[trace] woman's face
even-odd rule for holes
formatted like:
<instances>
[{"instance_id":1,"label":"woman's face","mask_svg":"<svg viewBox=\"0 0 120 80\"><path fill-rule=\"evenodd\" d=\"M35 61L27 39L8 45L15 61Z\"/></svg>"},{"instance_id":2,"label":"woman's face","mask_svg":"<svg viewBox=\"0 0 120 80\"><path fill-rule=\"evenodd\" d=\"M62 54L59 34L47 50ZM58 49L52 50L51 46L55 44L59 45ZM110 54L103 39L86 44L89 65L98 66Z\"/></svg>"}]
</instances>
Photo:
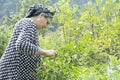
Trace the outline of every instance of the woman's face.
<instances>
[{"instance_id":1,"label":"woman's face","mask_svg":"<svg viewBox=\"0 0 120 80\"><path fill-rule=\"evenodd\" d=\"M52 19L48 18L45 17L45 13L41 13L38 17L37 15L37 22L36 20L37 25L37 29L43 28L47 28L47 26L51 23Z\"/></svg>"}]
</instances>

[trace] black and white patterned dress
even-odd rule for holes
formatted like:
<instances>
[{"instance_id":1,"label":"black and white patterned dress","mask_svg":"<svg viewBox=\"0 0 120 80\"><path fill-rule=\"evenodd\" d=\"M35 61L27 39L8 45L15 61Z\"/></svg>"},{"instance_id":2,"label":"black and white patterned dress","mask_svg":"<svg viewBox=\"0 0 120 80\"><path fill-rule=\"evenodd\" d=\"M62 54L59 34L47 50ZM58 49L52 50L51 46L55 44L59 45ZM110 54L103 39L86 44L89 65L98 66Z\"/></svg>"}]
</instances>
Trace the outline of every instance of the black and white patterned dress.
<instances>
[{"instance_id":1,"label":"black and white patterned dress","mask_svg":"<svg viewBox=\"0 0 120 80\"><path fill-rule=\"evenodd\" d=\"M22 19L18 22L16 23L14 27L13 34L11 37L10 41L7 47L0 60L0 80L36 80L36 75L37 77L36 72L37 63L40 59L40 56L38 54L39 49L40 51L40 47L38 39L38 35L37 31L36 26L32 19L28 18L24 18Z\"/></svg>"}]
</instances>

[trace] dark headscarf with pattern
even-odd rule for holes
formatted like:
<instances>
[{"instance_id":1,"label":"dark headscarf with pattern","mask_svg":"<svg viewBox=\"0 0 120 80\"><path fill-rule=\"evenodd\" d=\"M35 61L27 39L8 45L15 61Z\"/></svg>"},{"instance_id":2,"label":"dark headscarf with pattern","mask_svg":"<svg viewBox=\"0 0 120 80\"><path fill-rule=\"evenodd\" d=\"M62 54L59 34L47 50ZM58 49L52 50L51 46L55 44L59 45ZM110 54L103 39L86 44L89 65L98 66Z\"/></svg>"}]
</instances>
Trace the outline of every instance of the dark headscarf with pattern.
<instances>
[{"instance_id":1,"label":"dark headscarf with pattern","mask_svg":"<svg viewBox=\"0 0 120 80\"><path fill-rule=\"evenodd\" d=\"M37 4L35 4L31 6L28 10L25 17L27 18L39 15L41 13L45 13L45 17L48 18L46 17L50 18L54 18L53 17L55 13L55 11L53 12L51 12L48 8L43 6L44 5Z\"/></svg>"}]
</instances>

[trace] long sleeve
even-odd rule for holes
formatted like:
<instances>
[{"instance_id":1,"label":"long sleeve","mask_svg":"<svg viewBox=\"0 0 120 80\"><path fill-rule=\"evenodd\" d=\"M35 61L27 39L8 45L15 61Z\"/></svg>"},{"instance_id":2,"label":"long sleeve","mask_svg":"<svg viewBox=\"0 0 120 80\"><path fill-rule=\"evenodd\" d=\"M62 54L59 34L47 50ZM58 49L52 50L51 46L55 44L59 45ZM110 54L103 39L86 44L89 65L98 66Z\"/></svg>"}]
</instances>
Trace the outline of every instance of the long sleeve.
<instances>
[{"instance_id":1,"label":"long sleeve","mask_svg":"<svg viewBox=\"0 0 120 80\"><path fill-rule=\"evenodd\" d=\"M36 35L35 37L35 32L36 30L34 25L29 22L27 22L21 26L23 27L17 39L16 44L16 48L20 53L31 54L38 54L38 51L41 49L39 47L34 44L34 42Z\"/></svg>"}]
</instances>

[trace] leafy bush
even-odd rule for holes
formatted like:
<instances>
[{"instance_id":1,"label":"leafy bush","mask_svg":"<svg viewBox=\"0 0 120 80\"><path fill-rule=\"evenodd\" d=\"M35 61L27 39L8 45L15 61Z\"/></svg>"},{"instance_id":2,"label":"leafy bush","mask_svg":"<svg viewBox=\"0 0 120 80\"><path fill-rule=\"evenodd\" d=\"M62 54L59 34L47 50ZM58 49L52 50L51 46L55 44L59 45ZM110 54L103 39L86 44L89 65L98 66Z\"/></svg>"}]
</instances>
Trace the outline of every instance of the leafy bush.
<instances>
[{"instance_id":1,"label":"leafy bush","mask_svg":"<svg viewBox=\"0 0 120 80\"><path fill-rule=\"evenodd\" d=\"M114 68L120 64L114 62L117 61L120 62L119 58L120 56L118 56L120 51L119 46L119 38L120 40L119 33L119 25L120 27L119 20L119 14L118 9L119 11L118 3L117 3L113 1L108 1L108 4L102 1L100 2L96 1L96 4L89 2L88 4L81 6L85 9L81 12L80 13L77 7L79 7L75 5L74 9L70 6L69 1L67 2L63 0L56 3L53 7L58 7L58 14L55 15L55 19L52 21L57 21L60 25L58 31L54 33L50 33L46 36L44 38L40 37L41 46L45 48L52 48L57 50L59 55L57 59L53 60L48 59L43 57L44 62L43 62L39 72L40 72L40 79L42 76L44 80L80 80L85 79L89 80L100 79L116 79L120 79L119 75L120 75L118 71L117 73L119 74L114 77L109 76L112 75L117 71L114 72ZM76 14L77 11L80 15L78 17ZM113 59L116 61L111 61ZM99 9L96 8L99 7Z\"/></svg>"},{"instance_id":2,"label":"leafy bush","mask_svg":"<svg viewBox=\"0 0 120 80\"><path fill-rule=\"evenodd\" d=\"M2 25L0 28L0 57L1 57L8 43L11 33L11 31L7 28L2 28Z\"/></svg>"},{"instance_id":3,"label":"leafy bush","mask_svg":"<svg viewBox=\"0 0 120 80\"><path fill-rule=\"evenodd\" d=\"M70 0L64 1L66 0L61 0L56 3L52 6L49 7L54 10L56 7L58 11L53 20L53 23L57 23L59 27L58 28L55 32L51 32L50 30L47 30L43 37L42 35L39 36L41 47L47 49L55 49L58 53L58 57L55 59L48 58L41 56L42 57L42 61L41 62L38 66L37 72L38 74L38 79L45 80L108 80L106 79L119 80L120 78L120 70L119 66L120 62L119 57L120 59L120 13L119 8L120 10L119 0L117 3L116 0L110 0L102 1L96 0L96 3L89 2L86 4L81 6L77 5L70 5ZM11 25L17 21L19 19L24 16L24 12L27 10L22 8L21 10L22 11L17 14L11 15L13 19L6 19L5 23L8 23L5 26ZM0 45L1 44L3 44L1 50L2 52L5 47L6 45L7 44L3 42L9 39L8 38L8 37L2 35L5 35L3 29L1 29L1 34L2 36ZM27 0L24 0L22 4L23 7L25 7L29 5L30 4L25 4ZM8 36L11 34L5 34ZM30 1L32 5L32 0Z\"/></svg>"}]
</instances>

